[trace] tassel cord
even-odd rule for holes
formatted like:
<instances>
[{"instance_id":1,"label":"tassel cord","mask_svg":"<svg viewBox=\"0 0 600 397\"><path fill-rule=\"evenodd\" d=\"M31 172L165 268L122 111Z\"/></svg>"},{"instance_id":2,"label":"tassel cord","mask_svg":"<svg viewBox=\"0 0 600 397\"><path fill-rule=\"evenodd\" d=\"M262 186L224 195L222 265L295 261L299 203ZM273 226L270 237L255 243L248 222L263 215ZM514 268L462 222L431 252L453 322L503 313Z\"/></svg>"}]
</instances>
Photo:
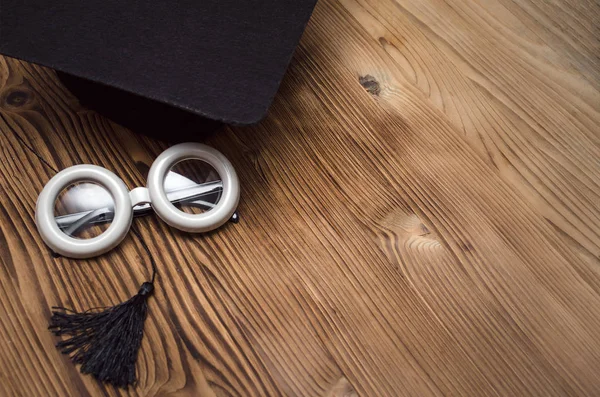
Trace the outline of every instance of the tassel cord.
<instances>
[{"instance_id":1,"label":"tassel cord","mask_svg":"<svg viewBox=\"0 0 600 397\"><path fill-rule=\"evenodd\" d=\"M135 234L138 239L138 240L144 249L147 253L150 260L152 270L152 274L151 278L149 282L153 285L157 274L157 268L156 263L152 254L148 246L138 230L133 226L132 225L131 230L134 234Z\"/></svg>"}]
</instances>

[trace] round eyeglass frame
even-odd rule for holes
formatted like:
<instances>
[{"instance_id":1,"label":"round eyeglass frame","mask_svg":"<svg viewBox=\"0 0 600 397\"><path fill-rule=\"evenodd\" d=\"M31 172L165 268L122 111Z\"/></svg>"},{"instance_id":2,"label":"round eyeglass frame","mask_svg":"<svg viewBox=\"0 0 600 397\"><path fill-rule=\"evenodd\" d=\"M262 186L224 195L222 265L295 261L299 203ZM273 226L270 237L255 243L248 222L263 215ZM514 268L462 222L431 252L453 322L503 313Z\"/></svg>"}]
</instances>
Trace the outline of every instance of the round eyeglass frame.
<instances>
[{"instance_id":1,"label":"round eyeglass frame","mask_svg":"<svg viewBox=\"0 0 600 397\"><path fill-rule=\"evenodd\" d=\"M199 233L216 229L228 221L237 208L240 194L239 180L233 166L225 156L214 148L198 143L183 143L171 147L159 155L150 168L146 188L139 187L129 191L124 182L116 175L110 171L98 166L86 164L73 166L59 172L45 186L37 199L35 218L38 230L43 240L52 250L61 255L73 258L87 258L103 254L118 245L128 233L132 222L134 207L140 204L150 204L158 216L170 226L186 232ZM88 239L76 239L62 232L56 222L54 211L55 202L61 191L70 185L81 182L92 182L101 186L111 194L114 202L114 216L110 225L101 235ZM201 160L214 167L222 181L222 194L217 204L209 211L199 214L188 214L176 208L168 199L164 187L164 181L167 174L174 165L184 160Z\"/></svg>"}]
</instances>

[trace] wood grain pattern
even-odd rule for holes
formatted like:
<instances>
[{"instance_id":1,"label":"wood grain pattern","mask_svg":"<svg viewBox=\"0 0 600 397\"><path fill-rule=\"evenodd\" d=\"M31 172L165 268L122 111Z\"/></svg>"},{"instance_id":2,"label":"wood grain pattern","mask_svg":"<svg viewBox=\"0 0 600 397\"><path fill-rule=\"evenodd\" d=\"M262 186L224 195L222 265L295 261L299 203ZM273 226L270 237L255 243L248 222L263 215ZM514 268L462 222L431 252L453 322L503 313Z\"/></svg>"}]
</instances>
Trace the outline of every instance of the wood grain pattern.
<instances>
[{"instance_id":1,"label":"wood grain pattern","mask_svg":"<svg viewBox=\"0 0 600 397\"><path fill-rule=\"evenodd\" d=\"M81 374L54 347L54 337L45 330L52 305L58 304L79 309L116 303L133 294L149 272L149 256L133 232L111 253L91 260L54 259L37 234L33 218L36 196L55 171L79 163L98 164L120 175L129 187L143 185L146 167L168 144L137 135L80 106L50 70L8 58L0 58L0 328L0 387L3 395L43 396L134 395L231 396L600 395L600 148L600 7L596 1L488 0L484 1L326 0L319 2L267 119L252 128L228 127L205 141L230 157L242 180L241 222L204 235L191 235L171 229L152 215L133 222L160 267L159 285L152 302L138 365L139 385L127 391L113 390Z\"/></svg>"}]
</instances>

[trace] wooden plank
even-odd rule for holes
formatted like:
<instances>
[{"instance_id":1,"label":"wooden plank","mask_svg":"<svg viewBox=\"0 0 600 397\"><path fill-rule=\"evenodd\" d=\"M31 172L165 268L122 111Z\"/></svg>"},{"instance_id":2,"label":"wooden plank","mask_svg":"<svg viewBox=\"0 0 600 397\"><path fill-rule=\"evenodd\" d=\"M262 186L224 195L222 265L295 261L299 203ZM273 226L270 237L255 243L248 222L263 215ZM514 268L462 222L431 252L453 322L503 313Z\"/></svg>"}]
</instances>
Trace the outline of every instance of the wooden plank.
<instances>
[{"instance_id":1,"label":"wooden plank","mask_svg":"<svg viewBox=\"0 0 600 397\"><path fill-rule=\"evenodd\" d=\"M596 335L600 320L600 210L600 129L595 20L594 3L492 2L346 0L319 3L268 117L255 127L227 128L205 141L230 157L242 180L241 222L202 236L172 230L153 215L133 222L159 266L160 278L151 306L139 362L140 385L126 393L105 387L84 376L53 348L53 336L45 330L51 305L60 304L81 309L123 301L148 277L149 256L134 233L111 253L91 260L53 259L34 228L33 213L37 194L56 170L78 163L96 163L120 175L129 187L142 185L146 168L166 144L133 133L80 106L48 69L0 57L0 252L0 329L6 337L0 341L0 369L4 394L15 395L325 395L591 395L600 394L600 349Z\"/></svg>"},{"instance_id":2,"label":"wooden plank","mask_svg":"<svg viewBox=\"0 0 600 397\"><path fill-rule=\"evenodd\" d=\"M537 31L551 26L532 24L524 25L511 13L516 6L505 8L502 2L461 2L451 5L435 1L425 3L380 1L359 3L349 0L344 2L345 7L372 38L372 56L355 57L353 66L363 73L372 72L386 87L379 96L381 100L392 106L397 104L395 91L405 89L420 92L446 116L487 163L498 170L499 175L512 186L573 243L584 259L594 262L592 268L598 269L600 250L600 223L595 210L600 199L598 187L600 180L596 171L600 160L598 154L598 107L600 97L588 80L590 76L573 69L565 59L576 58L586 59L591 55L580 51L564 59L550 44L560 44L557 38L548 43L541 40ZM373 62L377 53L381 61ZM598 13L589 12L593 19ZM537 4L523 3L532 7ZM506 16L499 20L496 15ZM400 8L406 12L395 12Z\"/></svg>"}]
</instances>

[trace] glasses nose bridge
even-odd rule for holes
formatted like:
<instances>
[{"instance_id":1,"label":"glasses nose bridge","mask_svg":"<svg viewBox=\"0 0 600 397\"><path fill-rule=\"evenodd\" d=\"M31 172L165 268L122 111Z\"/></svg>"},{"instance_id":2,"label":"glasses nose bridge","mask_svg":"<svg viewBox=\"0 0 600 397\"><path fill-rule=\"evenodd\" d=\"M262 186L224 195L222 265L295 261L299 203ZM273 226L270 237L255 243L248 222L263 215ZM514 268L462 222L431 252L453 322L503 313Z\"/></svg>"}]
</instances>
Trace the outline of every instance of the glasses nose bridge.
<instances>
[{"instance_id":1,"label":"glasses nose bridge","mask_svg":"<svg viewBox=\"0 0 600 397\"><path fill-rule=\"evenodd\" d=\"M140 205L147 204L151 204L151 201L148 189L145 187L137 187L129 192L130 201L131 199L132 208Z\"/></svg>"}]
</instances>

